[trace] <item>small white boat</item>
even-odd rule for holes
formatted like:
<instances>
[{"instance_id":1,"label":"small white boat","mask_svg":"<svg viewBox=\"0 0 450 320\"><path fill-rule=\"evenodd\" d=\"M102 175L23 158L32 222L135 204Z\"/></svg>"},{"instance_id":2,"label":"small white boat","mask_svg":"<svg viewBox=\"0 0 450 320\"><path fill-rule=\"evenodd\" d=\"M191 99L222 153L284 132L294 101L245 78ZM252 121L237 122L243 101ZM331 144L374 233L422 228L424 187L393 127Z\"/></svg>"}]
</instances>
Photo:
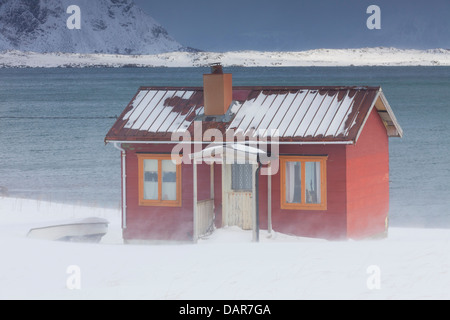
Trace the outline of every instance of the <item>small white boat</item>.
<instances>
[{"instance_id":1,"label":"small white boat","mask_svg":"<svg viewBox=\"0 0 450 320\"><path fill-rule=\"evenodd\" d=\"M108 232L108 227L109 223L106 219L98 218L86 218L86 219L67 221L56 224L34 228L28 232L27 237L32 238L56 241L83 242L100 242L101 238Z\"/></svg>"}]
</instances>

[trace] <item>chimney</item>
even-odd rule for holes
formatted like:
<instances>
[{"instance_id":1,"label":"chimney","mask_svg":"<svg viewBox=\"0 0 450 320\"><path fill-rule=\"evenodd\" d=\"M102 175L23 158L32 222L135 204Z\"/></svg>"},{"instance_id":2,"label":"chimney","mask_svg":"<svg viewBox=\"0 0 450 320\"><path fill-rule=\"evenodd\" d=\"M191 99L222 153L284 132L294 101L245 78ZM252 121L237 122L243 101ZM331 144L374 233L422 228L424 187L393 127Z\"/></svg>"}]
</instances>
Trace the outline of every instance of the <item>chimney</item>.
<instances>
[{"instance_id":1,"label":"chimney","mask_svg":"<svg viewBox=\"0 0 450 320\"><path fill-rule=\"evenodd\" d=\"M203 78L204 84L204 108L206 116L217 116L224 115L227 111L232 101L232 74L224 74L221 64L213 64L211 67L211 74L204 74Z\"/></svg>"}]
</instances>

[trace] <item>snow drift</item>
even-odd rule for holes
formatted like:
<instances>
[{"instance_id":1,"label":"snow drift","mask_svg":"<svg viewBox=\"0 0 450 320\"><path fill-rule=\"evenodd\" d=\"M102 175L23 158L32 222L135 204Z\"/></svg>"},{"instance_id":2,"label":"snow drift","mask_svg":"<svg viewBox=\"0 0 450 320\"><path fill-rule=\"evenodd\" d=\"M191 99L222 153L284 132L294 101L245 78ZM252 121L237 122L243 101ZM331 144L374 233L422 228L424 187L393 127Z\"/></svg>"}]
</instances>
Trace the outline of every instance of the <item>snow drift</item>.
<instances>
[{"instance_id":1,"label":"snow drift","mask_svg":"<svg viewBox=\"0 0 450 320\"><path fill-rule=\"evenodd\" d=\"M361 242L350 241L336 242L294 237L274 232L270 238L266 231L262 231L260 244L251 242L252 234L234 227L216 230L211 236L200 241L197 245L192 244L151 245L145 246L123 245L120 233L120 209L107 209L12 198L0 198L0 249L2 260L0 267L0 299L188 299L207 300L224 299L229 300L296 299L450 299L450 229L414 229L392 228L387 239ZM25 238L28 229L38 224L64 219L80 218L93 215L111 220L110 230L100 244L86 244L48 241ZM75 288L68 285L74 266L79 270L79 287Z\"/></svg>"}]
</instances>

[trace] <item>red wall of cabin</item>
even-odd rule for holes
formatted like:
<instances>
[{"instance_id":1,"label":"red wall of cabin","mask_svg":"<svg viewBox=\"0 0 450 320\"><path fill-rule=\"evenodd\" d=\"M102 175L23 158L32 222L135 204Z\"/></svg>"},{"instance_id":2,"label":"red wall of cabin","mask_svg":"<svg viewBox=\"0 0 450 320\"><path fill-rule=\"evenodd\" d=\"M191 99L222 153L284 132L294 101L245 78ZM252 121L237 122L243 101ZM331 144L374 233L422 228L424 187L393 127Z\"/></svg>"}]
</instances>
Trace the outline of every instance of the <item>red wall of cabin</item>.
<instances>
[{"instance_id":1,"label":"red wall of cabin","mask_svg":"<svg viewBox=\"0 0 450 320\"><path fill-rule=\"evenodd\" d=\"M341 239L346 237L346 185L345 146L341 145L306 146L298 145L285 145L280 147L280 155L328 155L327 166L327 210L323 211L293 210L281 210L280 195L280 174L272 175L272 224L274 231L298 236L313 237L328 239ZM127 227L123 232L124 240L163 240L188 241L192 240L193 228L193 170L192 165L182 164L182 207L158 207L140 206L138 202L138 166L137 153L170 153L173 145L130 145L127 149L126 167L127 173ZM221 166L216 164L214 170L215 212L216 216L215 223L216 227L222 227L222 219ZM202 163L198 168L198 200L208 199L210 194L210 166ZM267 191L267 176L261 176L259 185L260 191L259 203L260 215L260 229L267 229L268 214Z\"/></svg>"},{"instance_id":2,"label":"red wall of cabin","mask_svg":"<svg viewBox=\"0 0 450 320\"><path fill-rule=\"evenodd\" d=\"M389 151L388 138L385 126L374 108L367 121L356 145L347 146L347 222L348 238L358 239L381 234L385 232L385 221L388 215L389 207Z\"/></svg>"},{"instance_id":3,"label":"red wall of cabin","mask_svg":"<svg viewBox=\"0 0 450 320\"><path fill-rule=\"evenodd\" d=\"M280 156L285 155L299 155L303 156L324 155L328 155L327 166L327 210L322 211L308 210L289 210L281 209L280 172L272 177L272 227L274 231L298 236L324 238L325 239L343 239L346 235L346 186L345 145L280 145ZM267 190L267 177L263 176L260 180L259 186L260 190L260 229L267 229L268 213Z\"/></svg>"},{"instance_id":4,"label":"red wall of cabin","mask_svg":"<svg viewBox=\"0 0 450 320\"><path fill-rule=\"evenodd\" d=\"M125 240L156 240L179 241L192 241L193 233L193 166L189 164L182 164L182 203L181 207L139 206L138 167L137 153L152 153L163 154L171 152L173 145L128 145L126 157L127 185L127 194L126 198L127 206L127 228L123 230L123 236ZM198 166L198 200L208 199L210 195L210 170L208 165L202 164Z\"/></svg>"}]
</instances>

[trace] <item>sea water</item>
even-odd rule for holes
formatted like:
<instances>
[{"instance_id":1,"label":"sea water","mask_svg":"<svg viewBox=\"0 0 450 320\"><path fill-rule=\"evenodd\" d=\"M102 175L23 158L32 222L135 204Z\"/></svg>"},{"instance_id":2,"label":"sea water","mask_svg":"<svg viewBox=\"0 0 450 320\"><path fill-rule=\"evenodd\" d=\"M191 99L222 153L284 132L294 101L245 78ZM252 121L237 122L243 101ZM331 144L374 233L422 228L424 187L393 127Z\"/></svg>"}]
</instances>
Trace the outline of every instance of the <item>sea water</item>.
<instances>
[{"instance_id":1,"label":"sea water","mask_svg":"<svg viewBox=\"0 0 450 320\"><path fill-rule=\"evenodd\" d=\"M105 145L104 138L110 128L137 91L140 86L202 86L202 74L209 73L209 68L131 68L39 69L0 69L0 195L97 206L120 207L120 152L111 145ZM390 223L395 226L450 227L450 67L380 67L248 68L232 67L224 71L233 73L233 85L328 85L381 86L404 132L404 138L390 138Z\"/></svg>"}]
</instances>

